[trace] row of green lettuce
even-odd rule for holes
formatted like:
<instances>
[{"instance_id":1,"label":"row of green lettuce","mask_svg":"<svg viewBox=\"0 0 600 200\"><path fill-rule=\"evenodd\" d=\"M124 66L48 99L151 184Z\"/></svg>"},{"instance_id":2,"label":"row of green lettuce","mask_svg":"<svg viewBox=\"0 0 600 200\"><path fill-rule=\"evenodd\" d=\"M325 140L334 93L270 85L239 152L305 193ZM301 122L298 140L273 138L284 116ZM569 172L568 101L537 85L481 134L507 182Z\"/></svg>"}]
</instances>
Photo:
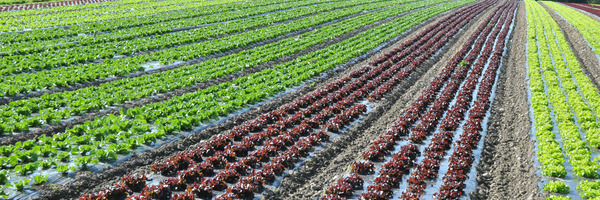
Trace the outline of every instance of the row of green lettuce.
<instances>
[{"instance_id":1,"label":"row of green lettuce","mask_svg":"<svg viewBox=\"0 0 600 200\"><path fill-rule=\"evenodd\" d=\"M178 134L182 131L189 131L205 122L228 114L282 92L291 87L298 85L373 49L384 42L393 38L412 27L438 14L474 1L472 0L460 0L439 5L408 14L384 24L379 25L333 45L312 52L291 61L280 64L256 73L241 77L231 81L172 98L166 101L149 104L121 112L120 116L110 115L98 118L49 137L43 136L33 140L0 147L0 163L4 171L4 181L12 188L18 190L16 183L27 183L24 188L42 178L44 174L33 176L36 172L43 171L47 173L85 169L101 161L108 162L145 144L151 144L169 134Z\"/></svg>"},{"instance_id":2,"label":"row of green lettuce","mask_svg":"<svg viewBox=\"0 0 600 200\"><path fill-rule=\"evenodd\" d=\"M0 37L0 44L6 45L29 41L35 41L39 42L47 40L55 40L60 38L77 37L110 33L119 31L122 29L139 27L148 25L172 22L185 19L239 10L248 11L247 8L254 8L264 6L279 4L292 1L293 0L255 0L243 2L222 4L213 6L208 6L174 12L158 13L154 15L142 16L130 18L82 24L68 26L68 28L58 28L36 29L27 31L6 33ZM162 31L172 31L170 30L161 30Z\"/></svg>"},{"instance_id":3,"label":"row of green lettuce","mask_svg":"<svg viewBox=\"0 0 600 200\"><path fill-rule=\"evenodd\" d=\"M584 95L587 92L596 92L596 99L598 96L596 90L593 86L587 87L583 80L588 78L584 74L578 73L581 69L565 38L557 24L541 5L534 1L526 1L528 25L528 73L530 84L531 100L533 111L535 132L538 149L538 157L541 164L542 174L547 176L564 178L568 173L563 163L566 157L573 168L572 173L578 177L593 179L598 179L598 161L592 161L590 145L594 148L598 147L600 134L597 123L597 119L589 102ZM563 148L559 144L554 131L558 131ZM585 140L582 139L582 131L585 135Z\"/></svg>"},{"instance_id":4,"label":"row of green lettuce","mask_svg":"<svg viewBox=\"0 0 600 200\"><path fill-rule=\"evenodd\" d=\"M82 32L86 36L65 37L49 40L32 40L21 42L16 42L1 46L0 51L6 56L18 55L21 54L25 55L45 51L51 51L62 49L84 46L101 43L135 39L141 37L153 36L173 32L174 30L204 26L208 26L214 23L225 23L228 21L256 15L261 15L273 12L277 12L288 9L306 6L312 6L318 4L335 2L338 0L302 0L304 1L282 2L264 5L262 4L256 4L247 8L242 8L234 10L225 9L227 6L219 6L213 7L221 9L209 9L203 10L209 13L196 13L185 18L158 23L141 25L136 24L132 27L123 27L117 31L97 32L90 35L86 35ZM216 10L221 10L221 12L211 13ZM267 4L273 2L263 2ZM236 6L242 4L232 4Z\"/></svg>"},{"instance_id":5,"label":"row of green lettuce","mask_svg":"<svg viewBox=\"0 0 600 200\"><path fill-rule=\"evenodd\" d=\"M101 15L85 15L74 17L61 18L71 12L61 12L50 15L38 15L9 18L0 18L0 31L16 31L28 29L35 29L51 27L66 26L84 23L88 23L99 22L109 20L116 20L125 18L129 18L141 16L152 15L159 13L172 12L176 12L180 10L190 9L218 5L227 3L247 1L245 0L213 0L209 1L197 0L175 0L181 2L167 6L141 9L137 9L137 7L149 6L152 7L164 1L152 1L142 4L129 4L130 10L126 12L121 12L109 13ZM37 18L40 16L47 18L49 16L58 17L58 19L44 21L32 20L27 20L30 18ZM86 12L87 10L78 11L79 12ZM185 2L192 2L190 3L184 3ZM112 8L106 8L109 10Z\"/></svg>"},{"instance_id":6,"label":"row of green lettuce","mask_svg":"<svg viewBox=\"0 0 600 200\"><path fill-rule=\"evenodd\" d=\"M42 127L48 124L60 123L60 120L92 111L96 111L127 102L162 93L170 92L212 79L231 74L294 54L365 26L396 16L411 10L448 1L446 0L432 0L409 4L400 7L393 7L354 17L307 32L294 37L283 39L273 43L246 50L223 57L207 60L198 64L181 66L182 67L162 72L114 81L77 90L50 94L45 94L38 98L31 98L12 102L6 105L0 106L0 133L13 134L29 130L29 127ZM282 32L264 32L260 35L245 34L235 35L241 38L245 37L257 40L274 37L275 34L283 34L288 31L295 30L294 26L306 28L353 13L362 12L362 8L351 8L332 12L316 15L286 24L291 29L276 29ZM366 4L365 8L371 7Z\"/></svg>"},{"instance_id":7,"label":"row of green lettuce","mask_svg":"<svg viewBox=\"0 0 600 200\"><path fill-rule=\"evenodd\" d=\"M217 24L206 26L191 30L171 33L149 37L136 38L126 39L119 36L130 37L136 37L129 34L119 35L115 38L95 40L96 44L88 45L80 41L78 45L73 48L60 49L54 51L46 49L39 53L30 53L23 55L4 56L0 61L0 66L7 66L4 68L0 69L0 75L5 75L63 67L78 64L88 63L92 61L103 59L110 59L116 56L121 55L134 56L141 52L164 50L168 48L192 44L207 40L211 38L220 37L259 27L268 26L280 22L291 20L296 20L300 17L306 16L341 8L355 6L360 6L367 9L374 6L388 6L396 4L396 1L387 1L379 4L363 5L370 2L366 0L351 0L349 1L337 2L322 4L318 4L266 15L261 15L221 24ZM272 11L268 6L268 10L254 9L258 12L265 13ZM294 3L283 9L292 8L305 5L292 5L300 3ZM233 37L221 38L221 40L231 41ZM215 17L225 18L219 14ZM285 26L279 29L288 29ZM266 28L261 31L270 31ZM211 47L207 46L207 48L216 49ZM361 8L353 8L356 10Z\"/></svg>"},{"instance_id":8,"label":"row of green lettuce","mask_svg":"<svg viewBox=\"0 0 600 200\"><path fill-rule=\"evenodd\" d=\"M0 17L0 24L8 24L16 22L26 23L38 21L47 21L60 20L64 19L73 18L96 15L97 16L110 14L122 12L128 12L134 10L153 9L158 7L162 7L171 6L178 4L186 4L204 1L206 0L166 0L162 1L151 1L141 2L133 1L137 3L124 4L120 3L113 6L90 7L86 9L68 10L61 12L56 12L48 14L25 15L15 16L16 12L8 14L13 17ZM39 10L45 10L44 8Z\"/></svg>"},{"instance_id":9,"label":"row of green lettuce","mask_svg":"<svg viewBox=\"0 0 600 200\"><path fill-rule=\"evenodd\" d=\"M600 56L600 32L597 30L600 30L600 22L599 22L580 12L574 9L564 5L558 3L552 2L543 2L550 7L563 17L581 33L584 38L593 49L596 54Z\"/></svg>"},{"instance_id":10,"label":"row of green lettuce","mask_svg":"<svg viewBox=\"0 0 600 200\"><path fill-rule=\"evenodd\" d=\"M0 81L0 93L4 96L13 96L19 94L24 94L45 89L61 88L117 76L123 76L138 71L145 71L144 64L157 61L163 64L168 64L180 61L188 61L236 49L298 31L335 20L342 17L388 6L415 0L395 0L387 2L382 2L337 10L307 17L287 23L279 24L224 37L152 52L151 53L120 59L106 59L99 63L92 63L29 73L23 73L4 77ZM431 1L423 1L404 5L398 8L393 7L385 8L388 12L387 16L392 16L396 13L404 12L411 9L431 5L435 3ZM167 45L171 41L163 41ZM383 18L387 15L379 15ZM101 54L109 52L97 52ZM77 56L78 54L71 54Z\"/></svg>"}]
</instances>

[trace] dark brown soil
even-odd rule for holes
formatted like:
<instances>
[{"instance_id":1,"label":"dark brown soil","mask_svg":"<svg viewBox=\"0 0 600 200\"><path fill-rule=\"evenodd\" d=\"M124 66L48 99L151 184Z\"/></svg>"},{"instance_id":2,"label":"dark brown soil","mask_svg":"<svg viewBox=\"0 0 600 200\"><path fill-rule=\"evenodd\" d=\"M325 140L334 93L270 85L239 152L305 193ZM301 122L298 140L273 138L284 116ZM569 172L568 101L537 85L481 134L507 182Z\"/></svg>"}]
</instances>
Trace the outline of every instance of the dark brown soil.
<instances>
[{"instance_id":1,"label":"dark brown soil","mask_svg":"<svg viewBox=\"0 0 600 200\"><path fill-rule=\"evenodd\" d=\"M530 135L531 123L529 112L526 62L527 26L525 4L520 2L516 18L516 24L509 47L508 56L502 59L508 62L502 66L495 99L492 108L488 132L485 138L480 164L476 166L478 186L476 191L470 193L471 199L542 199L546 196L541 193L537 183L542 180L535 173L537 169L534 165L535 145Z\"/></svg>"},{"instance_id":2,"label":"dark brown soil","mask_svg":"<svg viewBox=\"0 0 600 200\"><path fill-rule=\"evenodd\" d=\"M347 75L352 71L362 66L362 64L358 64L338 70L329 71L325 78L317 80L315 84L307 85L295 91L272 100L260 106L253 108L249 111L233 117L222 123L217 124L200 132L193 133L189 136L177 141L164 144L161 147L150 150L138 155L134 154L129 160L114 166L106 168L102 173L78 172L75 176L75 182L62 185L44 185L37 188L40 192L40 199L68 199L77 198L82 194L96 192L105 186L116 182L122 176L129 173L151 173L149 167L154 161L163 160L180 152L190 148L195 145L204 142L211 137L230 129L246 121L256 118L262 113L271 111L299 97L323 87L327 84ZM360 33L380 24L390 22L403 14L359 29L327 42L304 51L296 55L265 64L262 68L270 67L279 63L291 60L297 57L324 47L331 45ZM412 84L417 78L411 78L411 81L404 81L408 84ZM368 57L375 57L377 52L370 52ZM185 90L188 92L198 91L195 89ZM413 10L404 14L408 14L417 10ZM73 188L78 188L78 190L73 190Z\"/></svg>"},{"instance_id":3,"label":"dark brown soil","mask_svg":"<svg viewBox=\"0 0 600 200\"><path fill-rule=\"evenodd\" d=\"M197 84L189 88L180 89L173 92L158 95L158 97L149 97L133 102L126 103L118 108L101 111L91 112L72 121L52 125L46 128L38 129L25 133L11 136L7 136L0 141L0 145L10 145L20 141L34 139L41 135L52 135L58 133L63 132L67 129L98 117L104 116L110 114L119 115L119 109L122 108L126 111L131 108L143 106L150 103L165 101L170 99L176 96L180 96L187 93L195 92L201 89L207 88L211 86L234 80L234 79L252 74L282 63L287 62L317 50L337 43L374 27L380 24L386 23L404 15L416 11L415 10L372 24L360 28L333 39L291 55L283 57L277 60L264 63L258 66L246 69L240 72L224 76L220 78L208 80ZM277 41L286 38L293 37L325 25L318 25L295 34L282 36L265 44ZM134 77L170 70L189 64L196 64L194 63L189 63L149 72L145 72L139 75L133 76ZM352 17L369 13L372 11L337 19L336 22ZM251 48L251 47L246 47L236 51L232 53ZM94 87L102 83L93 83ZM125 77L120 77L116 79L121 79Z\"/></svg>"},{"instance_id":4,"label":"dark brown soil","mask_svg":"<svg viewBox=\"0 0 600 200\"><path fill-rule=\"evenodd\" d=\"M368 149L368 146L383 133L388 130L388 126L397 120L398 115L409 106L422 89L426 87L445 65L450 58L459 50L466 39L487 16L489 12L485 11L475 22L470 24L458 35L450 41L447 47L443 50L444 54L436 56L436 60L429 60L411 76L411 79L403 82L393 91L391 95L387 95L386 99L382 99L373 112L368 115L365 120L361 122L348 131L344 136L334 140L332 145L326 149L315 153L314 158L309 161L304 165L284 179L278 189L265 197L265 199L314 199L323 195L325 190L344 175L349 173L349 165L358 158L361 152ZM405 40L423 30L426 26L421 27L402 39ZM422 24L425 25L433 23L445 16L441 16ZM398 42L393 46L383 50L384 53L402 42ZM362 66L363 62L357 66Z\"/></svg>"}]
</instances>

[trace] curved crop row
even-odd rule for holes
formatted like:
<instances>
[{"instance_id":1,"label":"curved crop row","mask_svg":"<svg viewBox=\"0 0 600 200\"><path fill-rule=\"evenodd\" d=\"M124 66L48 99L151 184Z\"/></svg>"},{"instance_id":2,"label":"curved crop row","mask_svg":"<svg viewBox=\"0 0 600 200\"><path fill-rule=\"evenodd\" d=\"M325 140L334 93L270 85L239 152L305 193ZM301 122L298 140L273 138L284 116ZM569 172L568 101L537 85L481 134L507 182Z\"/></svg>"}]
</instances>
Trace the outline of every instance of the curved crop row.
<instances>
[{"instance_id":1,"label":"curved crop row","mask_svg":"<svg viewBox=\"0 0 600 200\"><path fill-rule=\"evenodd\" d=\"M4 122L0 127L0 132L9 133L17 133L32 127L38 127L48 124L56 123L60 120L87 112L104 109L108 106L121 104L127 101L136 100L156 94L170 92L182 88L190 87L194 84L223 76L292 54L353 30L399 13L382 11L350 19L302 34L297 38L289 38L270 44L216 59L211 59L196 65L191 65L159 73L111 82L97 86L88 87L80 90L45 95L39 98L32 98L13 102L0 108L3 114L0 121ZM310 26L310 24L303 24L300 26ZM38 112L42 115L34 115ZM400 12L405 9L398 9ZM19 115L14 115L15 111Z\"/></svg>"},{"instance_id":2,"label":"curved crop row","mask_svg":"<svg viewBox=\"0 0 600 200\"><path fill-rule=\"evenodd\" d=\"M89 23L135 17L155 14L157 13L172 12L181 10L198 8L234 2L240 2L246 0L216 0L212 1L194 0L179 0L170 6L160 7L156 7L156 9L144 9L136 10L137 7L155 6L160 5L163 1L140 4L131 4L131 8L134 8L128 12L120 12L97 16L93 15L88 16L84 15L80 17L68 18L57 20L46 21L32 20L26 20L30 18L40 18L36 17L28 16L16 18L2 18L0 26L0 31L17 31L25 29L35 29L51 27L65 26L84 23ZM70 15L70 11L69 14L59 13L51 16L56 17L60 17L63 15ZM181 4L185 2L191 2L193 3ZM35 15L39 17L44 15ZM79 12L85 12L85 10Z\"/></svg>"},{"instance_id":3,"label":"curved crop row","mask_svg":"<svg viewBox=\"0 0 600 200\"><path fill-rule=\"evenodd\" d=\"M563 2L562 4L575 8L582 10L597 16L600 17L600 8L598 7L587 4L575 3L569 3Z\"/></svg>"},{"instance_id":4,"label":"curved crop row","mask_svg":"<svg viewBox=\"0 0 600 200\"><path fill-rule=\"evenodd\" d=\"M448 135L443 133L437 134L428 148L426 148L426 157L408 179L409 187L400 198L407 199L412 199L419 198L423 193L426 186L423 182L427 179L434 178L437 174L436 164L439 169L439 160L443 157L444 151L451 143L453 134ZM483 56L477 64L474 70L480 73L474 73L469 76L469 81L477 80L483 69L484 64L488 62L488 58L491 54L491 48L489 46L494 44L495 38L503 27L508 31L511 21L494 26L487 26L499 19L501 16L505 17L516 8L516 2L511 3L500 7L495 11L497 15L488 17L487 22L483 23L469 40L463 49L467 49L456 54L454 58L465 56L472 43L476 44L473 51L466 57L472 57L473 61L480 54L478 49L477 44L483 46L483 42L488 38L486 35L491 34L486 48L482 54L487 56ZM403 161L397 160L405 156L394 155L391 160L383 164L380 172L374 181L374 185L369 186L360 198L369 199L388 199L402 180L402 174L408 173L411 167L414 159ZM403 131L397 131L391 130L374 142L369 151L366 151L362 154L363 158L370 161L365 162L355 162L352 166L354 172L360 174L374 173L371 161L379 162L383 161L385 156L393 149L395 142L408 133ZM324 199L339 199L352 193L337 194L331 193ZM470 88L465 86L461 90L460 94L468 95ZM411 144L405 147L412 149L417 148L416 144ZM446 69L450 69L460 63L449 64ZM342 180L330 188L341 187ZM431 83L442 87L444 81ZM399 150L398 154L403 154L403 148ZM420 154L419 150L417 149L413 154ZM491 27L496 27L492 34ZM444 100L452 100L443 98L435 101ZM477 37L481 31L483 36ZM467 74L456 72L455 75L460 74ZM454 76L453 80L459 77ZM486 9L490 5L485 5ZM506 35L501 34L501 38ZM449 72L443 71L442 74ZM450 141L449 139L443 137L450 137Z\"/></svg>"},{"instance_id":5,"label":"curved crop row","mask_svg":"<svg viewBox=\"0 0 600 200\"><path fill-rule=\"evenodd\" d=\"M463 126L463 130L459 140L455 143L454 150L449 159L449 169L443 178L443 182L438 192L434 196L439 199L451 199L460 197L464 192L465 186L464 182L468 179L468 172L472 169L472 165L474 161L473 151L477 149L481 136L481 132L484 130L483 125L484 118L486 117L491 106L493 89L499 69L501 63L501 59L505 50L506 39L510 29L513 20L516 7L516 1L514 6L510 11L498 40L494 45L494 47L487 50L491 55L486 72L483 76L477 90L477 95L469 111L468 119Z\"/></svg>"},{"instance_id":6,"label":"curved crop row","mask_svg":"<svg viewBox=\"0 0 600 200\"><path fill-rule=\"evenodd\" d=\"M177 21L220 13L229 12L237 10L244 11L251 13L247 8L256 8L290 2L287 0L255 0L248 2L232 3L187 10L175 12L160 13L155 15L143 16L132 18L81 24L73 25L68 26L68 29L55 27L56 28L39 29L29 30L21 32L16 32L4 33L0 39L0 44L11 44L24 42L43 41L50 41L62 38L80 38L87 35L97 35L115 32L122 29L129 29L136 28L143 32L142 26L164 23L175 23ZM173 28L165 30L159 28L158 32L153 33L162 33L170 31Z\"/></svg>"},{"instance_id":7,"label":"curved crop row","mask_svg":"<svg viewBox=\"0 0 600 200\"><path fill-rule=\"evenodd\" d=\"M557 123L558 131L563 142L564 149L569 156L569 160L572 164L575 175L591 178L597 177L596 166L591 160L591 153L588 146L581 137L579 130L586 132L586 136L592 137L597 134L593 133L593 128L597 129L596 120L590 110L586 105L577 89L577 85L572 80L568 69L577 67L580 68L579 63L574 56L565 58L562 55L568 51L572 51L566 43L558 43L561 41L566 41L557 24L550 17L545 20L537 20L529 23L535 25L535 32L537 41L539 45L528 47L533 49L537 48L539 52L530 56L539 56L539 61L530 65L531 70L535 70L537 66L540 66L541 76L531 77L533 79L542 79L546 88L544 92L548 95L549 105L552 106L553 113ZM534 7L532 5L532 14L535 18L536 14L539 19L550 16L539 4ZM585 126L588 122L591 126Z\"/></svg>"},{"instance_id":8,"label":"curved crop row","mask_svg":"<svg viewBox=\"0 0 600 200\"><path fill-rule=\"evenodd\" d=\"M29 152L38 155L49 155L37 160L31 160L18 166L30 165L25 172L25 177L32 172L42 170L40 166L42 162L51 161L50 170L64 169L62 162L55 160L56 156L65 153L65 161L75 161L78 167L86 167L92 163L101 159L113 160L114 156L105 156L128 152L146 143L152 143L168 134L178 134L180 130L187 131L204 121L216 118L220 115L226 115L244 106L255 103L266 97L279 93L287 87L296 85L368 51L379 44L392 38L409 28L433 16L452 8L463 5L472 1L457 1L415 12L374 28L326 48L312 52L297 59L251 75L242 77L235 80L195 92L176 97L164 102L149 104L138 109L130 109L120 117L109 116L100 118L51 137L41 137L36 140L27 141L14 145L4 146L5 149L14 150L7 156L2 156L1 160L11 160L14 152ZM13 177L10 182L22 180L21 176L15 176L15 166L7 162L6 166ZM52 148L61 151L54 153L42 154L39 150ZM95 147L102 147L109 146L111 153L104 149L100 155ZM306 61L313 61L309 65Z\"/></svg>"},{"instance_id":9,"label":"curved crop row","mask_svg":"<svg viewBox=\"0 0 600 200\"><path fill-rule=\"evenodd\" d=\"M17 17L8 17L0 18L0 23L8 24L18 22L26 23L47 21L64 20L75 18L91 16L99 16L119 13L132 11L132 8L136 10L154 9L162 7L166 7L175 5L180 4L186 4L195 3L204 0L190 0L184 1L162 0L164 1L148 2L134 4L130 3L124 4L118 4L114 6L106 6L94 8L81 9L73 10L66 10L62 12L54 13L50 15L21 15Z\"/></svg>"},{"instance_id":10,"label":"curved crop row","mask_svg":"<svg viewBox=\"0 0 600 200\"><path fill-rule=\"evenodd\" d=\"M9 75L32 71L47 70L79 64L87 64L94 65L94 61L103 60L107 62L117 56L129 56L128 61L116 61L116 63L125 63L136 64L133 57L149 51L167 51L171 48L178 48L188 45L193 45L204 50L202 57L241 47L316 25L329 22L344 17L366 11L385 7L401 3L406 3L411 1L391 1L357 6L368 1L351 1L312 5L307 7L302 7L289 11L285 8L281 12L247 18L222 24L216 24L185 31L168 33L149 37L135 38L135 34L120 33L115 37L108 39L96 38L88 40L79 40L76 47L50 51L46 48L38 49L43 51L38 53L32 52L22 55L3 56L0 65L7 67L0 69L0 75ZM273 8L266 7L267 10L254 9L258 12L263 13L270 12ZM258 35L260 32L265 36L247 39L249 35ZM350 6L356 6L350 8L329 12L328 11ZM165 63L170 63L174 60L160 60ZM210 18L224 18L221 14ZM293 7L301 6L296 3L288 6ZM277 22L292 21L284 25ZM302 16L307 16L315 14L302 20ZM152 31L152 27L143 27ZM255 28L261 29L243 32ZM27 76L34 73L29 73L22 76ZM190 25L198 23L193 21ZM274 6L277 10L280 6ZM121 36L133 38L121 38ZM215 37L219 39L210 39Z\"/></svg>"},{"instance_id":11,"label":"curved crop row","mask_svg":"<svg viewBox=\"0 0 600 200\"><path fill-rule=\"evenodd\" d=\"M568 173L562 163L564 159L561 150L563 150L573 169L571 173L576 176L594 179L598 178L598 162L592 161L591 149L596 148L599 135L597 121L594 111L595 107L589 106L591 101L587 101L586 93L597 93L596 89L585 84L590 81L581 71L581 67L569 46L558 25L544 8L536 2L527 1L528 27L529 32L528 43L528 71L530 79L530 90L532 94L531 100L534 113L534 127L539 150L538 154L543 174L548 176L565 177ZM591 198L592 188L586 188L582 194L585 198ZM554 136L559 136L562 144L556 141ZM584 185L587 182L579 182Z\"/></svg>"},{"instance_id":12,"label":"curved crop row","mask_svg":"<svg viewBox=\"0 0 600 200\"><path fill-rule=\"evenodd\" d=\"M331 5L330 2L319 0L314 1L282 2L280 4L250 7L243 9L198 16L155 24L128 28L117 31L95 33L86 37L69 37L58 39L39 41L39 40L17 43L12 43L3 47L2 52L8 56L25 55L50 50L48 53L59 51L61 49L70 49L76 47L88 46L97 44L115 42L124 42L128 40L147 39L141 37L153 37L151 36L164 37L162 34L169 35L178 32L185 32L176 34L189 37L198 34L198 30L216 32L223 34L235 32L234 30L243 30L268 25L277 22L284 21L314 13L340 8L368 3L365 1L336 1L336 5ZM320 5L325 7L316 10L311 6ZM289 11L291 9L298 9L297 13L293 13ZM116 53L115 55L125 55L125 53ZM174 41L177 45L181 45L181 42ZM212 37L220 34L211 33ZM267 21L270 23L262 22L261 20ZM245 23L240 25L240 21ZM264 16L268 13L270 16ZM161 38L155 38L160 41Z\"/></svg>"},{"instance_id":13,"label":"curved crop row","mask_svg":"<svg viewBox=\"0 0 600 200\"><path fill-rule=\"evenodd\" d=\"M352 12L360 12L349 8L304 18L287 24L281 24L232 36L154 52L129 58L105 60L101 63L95 63L55 69L33 73L25 73L6 77L0 81L0 86L8 97L19 93L24 94L42 89L60 88L107 78L114 76L123 76L136 71L144 70L143 64L150 62L172 63L176 61L188 61L227 51L277 37L281 35L305 29L335 19L340 15L345 16ZM392 7L348 19L299 35L299 40L306 41L305 36L334 33L336 35L315 37L314 41L304 43L297 42L295 38L288 38L259 48L267 48L287 42L286 47L279 47L279 52L289 55L298 51L290 49L303 49L367 25L390 18L411 10L444 2L449 0L431 0L409 4L401 7ZM251 59L255 61L264 61L266 57L274 57L272 54ZM258 48L238 53L243 55L248 52L254 51Z\"/></svg>"},{"instance_id":14,"label":"curved crop row","mask_svg":"<svg viewBox=\"0 0 600 200\"><path fill-rule=\"evenodd\" d=\"M553 9L580 32L584 38L596 54L600 57L600 33L596 30L600 29L600 22L593 19L584 14L566 6L557 3L551 2L543 2L547 5ZM598 9L599 15L600 13L600 9Z\"/></svg>"},{"instance_id":15,"label":"curved crop row","mask_svg":"<svg viewBox=\"0 0 600 200\"><path fill-rule=\"evenodd\" d=\"M145 1L142 0L122 0L118 1L100 2L92 4L79 4L59 6L53 7L49 7L42 9L21 10L10 12L6 12L0 13L0 17L12 17L30 15L50 14L58 12L64 12L80 10L85 9L90 9L106 7L111 6L121 6L127 4L141 3ZM59 3L58 1L53 3ZM73 2L78 2L76 1L70 1ZM20 5L23 6L25 5Z\"/></svg>"},{"instance_id":16,"label":"curved crop row","mask_svg":"<svg viewBox=\"0 0 600 200\"><path fill-rule=\"evenodd\" d=\"M232 162L243 164L255 160L245 169L255 167L259 170L262 163L258 162L258 167L256 160L265 162L271 160L262 155L263 149L271 149L275 150L286 144L293 144L293 141L285 142L294 138L293 135L298 132L308 134L306 131L299 131L310 127L317 128L321 125L328 131L337 132L348 122L338 121L348 117L338 117L331 119L326 123L321 116L331 116L331 108L335 108L339 103L351 105L363 98L367 97L368 91L373 91L383 77L391 77L390 72L400 72L391 68L382 73L382 70L388 66L384 65L375 68L365 67L353 72L350 76L333 83L325 87L325 91L318 91L295 100L291 103L281 107L279 111L264 114L256 120L235 128L227 134L212 139L192 152L196 151L205 156L212 156L205 160L205 165L213 164L212 160L220 160L219 165L224 166L233 166ZM254 191L261 192L258 188L262 188L264 184L268 184L273 181L251 183L246 188L251 190L242 193L236 186L244 182L239 182L231 187L216 187L213 182L225 180L220 175L225 172L220 170L215 178L202 179L199 185L195 184L199 179L183 180L182 175L195 167L180 168L175 160L172 165L170 161L191 153L185 152L164 162L160 162L153 165L153 170L164 175L175 174L174 170L182 170L178 173L179 184L188 185L186 193L204 198L212 196L211 190L227 190L227 193L216 198L231 197L252 197ZM266 164L262 165L262 170L243 178L235 177L240 180L255 179L272 180L277 172L281 173L283 169L295 166L295 160L302 156L288 151L298 151L292 145L286 153L274 153L270 155L279 155ZM274 139L265 141L263 147L248 154L248 149L253 149L251 141L261 140L265 133ZM237 161L236 157L222 158L214 158L214 156L223 157L223 152L232 149L236 156L246 156ZM341 93L330 90L341 83L347 83L338 91L349 91ZM167 187L162 185L155 186L147 186L146 192L142 191L141 196L147 195L152 187ZM83 199L90 198L107 194L106 192L101 192L88 196L81 197ZM274 127L296 127L289 131L281 130ZM288 120L295 120L298 124L284 125ZM271 170L278 162L280 166L277 171ZM312 112L319 109L323 111L315 116ZM285 113L294 114L290 117L284 119ZM281 135L271 135L278 132L269 130L280 130ZM327 97L317 101L320 97L330 92ZM267 131L260 132L263 128L268 125ZM343 98L339 95L351 95L347 98ZM352 93L348 92L357 88L361 88ZM181 187L176 188L169 187L176 190L185 188ZM322 130L319 135L327 135ZM305 120L300 122L303 115ZM418 44L410 44L415 47ZM281 119L277 123L275 119ZM235 144L234 141L242 141ZM361 103L356 105L360 107Z\"/></svg>"},{"instance_id":17,"label":"curved crop row","mask_svg":"<svg viewBox=\"0 0 600 200\"><path fill-rule=\"evenodd\" d=\"M17 4L26 3L29 1L17 0L2 0L4 1L0 1L0 5L8 5L6 6L0 7L0 12L15 11L46 8L52 7L65 6L77 5L104 2L113 1L111 0L80 0L62 1L52 2L38 3L22 5L14 5Z\"/></svg>"}]
</instances>

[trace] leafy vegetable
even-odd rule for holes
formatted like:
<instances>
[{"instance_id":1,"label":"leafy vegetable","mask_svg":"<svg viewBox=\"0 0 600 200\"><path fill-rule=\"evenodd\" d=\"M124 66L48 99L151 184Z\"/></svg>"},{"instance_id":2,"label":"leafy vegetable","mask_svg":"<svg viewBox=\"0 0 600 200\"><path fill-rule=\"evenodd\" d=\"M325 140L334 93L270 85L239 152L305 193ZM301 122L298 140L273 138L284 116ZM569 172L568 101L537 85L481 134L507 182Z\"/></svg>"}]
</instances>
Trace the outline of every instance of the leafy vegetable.
<instances>
[{"instance_id":1,"label":"leafy vegetable","mask_svg":"<svg viewBox=\"0 0 600 200\"><path fill-rule=\"evenodd\" d=\"M549 183L545 184L543 189L546 191L552 192L556 193L567 194L569 193L570 187L565 184L564 182L560 181L550 181Z\"/></svg>"}]
</instances>

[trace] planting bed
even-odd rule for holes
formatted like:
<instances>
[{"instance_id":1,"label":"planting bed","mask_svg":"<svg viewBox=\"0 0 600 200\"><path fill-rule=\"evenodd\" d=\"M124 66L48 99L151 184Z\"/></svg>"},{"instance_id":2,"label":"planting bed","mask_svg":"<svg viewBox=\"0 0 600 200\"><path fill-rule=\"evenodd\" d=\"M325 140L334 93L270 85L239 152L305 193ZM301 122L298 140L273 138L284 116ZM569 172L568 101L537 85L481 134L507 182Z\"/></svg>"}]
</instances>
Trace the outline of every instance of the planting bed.
<instances>
[{"instance_id":1,"label":"planting bed","mask_svg":"<svg viewBox=\"0 0 600 200\"><path fill-rule=\"evenodd\" d=\"M600 62L597 7L585 4L506 0L163 0L76 1L32 3L7 0L0 9L0 154L0 198L15 199L401 199L599 199L600 95Z\"/></svg>"}]
</instances>

